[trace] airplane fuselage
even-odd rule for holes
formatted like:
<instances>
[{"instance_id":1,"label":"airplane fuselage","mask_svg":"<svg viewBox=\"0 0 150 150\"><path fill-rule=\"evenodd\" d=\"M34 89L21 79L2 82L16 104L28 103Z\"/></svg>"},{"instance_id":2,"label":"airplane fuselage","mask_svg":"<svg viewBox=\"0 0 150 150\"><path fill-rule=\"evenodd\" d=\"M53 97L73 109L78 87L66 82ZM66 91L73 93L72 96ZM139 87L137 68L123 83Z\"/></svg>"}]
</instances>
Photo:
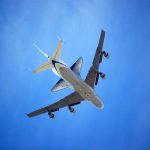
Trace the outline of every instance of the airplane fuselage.
<instances>
[{"instance_id":1,"label":"airplane fuselage","mask_svg":"<svg viewBox=\"0 0 150 150\"><path fill-rule=\"evenodd\" d=\"M66 66L68 65L64 62L65 61L59 60L51 59L50 62L52 65L52 67L51 68L53 73L58 76L61 77L61 76L57 71L52 62L53 60L56 61L57 61L62 64Z\"/></svg>"},{"instance_id":2,"label":"airplane fuselage","mask_svg":"<svg viewBox=\"0 0 150 150\"><path fill-rule=\"evenodd\" d=\"M61 75L64 80L70 83L75 90L79 92L82 97L86 99L91 99L91 97L95 96L95 91L90 87L81 79L80 75L76 75L72 70L65 67L61 67L59 70Z\"/></svg>"},{"instance_id":3,"label":"airplane fuselage","mask_svg":"<svg viewBox=\"0 0 150 150\"><path fill-rule=\"evenodd\" d=\"M88 100L92 102L92 103L98 107L103 107L103 104L99 97L97 96L94 90L95 89L93 89L87 84L83 81L79 74L77 74L74 72L69 68L63 64L57 63L55 63L54 66L57 72L61 77L62 78L74 88L74 90L78 92L83 98Z\"/></svg>"}]
</instances>

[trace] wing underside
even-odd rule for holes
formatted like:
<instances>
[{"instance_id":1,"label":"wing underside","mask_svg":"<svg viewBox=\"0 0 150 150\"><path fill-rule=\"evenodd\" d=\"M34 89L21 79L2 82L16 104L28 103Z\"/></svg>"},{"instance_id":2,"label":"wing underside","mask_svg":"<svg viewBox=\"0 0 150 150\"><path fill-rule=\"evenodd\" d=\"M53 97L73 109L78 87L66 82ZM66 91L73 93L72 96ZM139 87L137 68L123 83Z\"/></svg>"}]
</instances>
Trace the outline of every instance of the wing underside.
<instances>
[{"instance_id":1,"label":"wing underside","mask_svg":"<svg viewBox=\"0 0 150 150\"><path fill-rule=\"evenodd\" d=\"M72 70L77 74L80 75L81 67L82 69L83 58L81 57L69 68Z\"/></svg>"},{"instance_id":2,"label":"wing underside","mask_svg":"<svg viewBox=\"0 0 150 150\"><path fill-rule=\"evenodd\" d=\"M72 106L78 104L82 101L84 100L77 92L73 92L73 93L69 95L55 103L50 105L37 110L32 112L28 114L27 113L28 117L32 117L48 112L54 112L60 109L61 108L68 106Z\"/></svg>"},{"instance_id":3,"label":"wing underside","mask_svg":"<svg viewBox=\"0 0 150 150\"><path fill-rule=\"evenodd\" d=\"M104 40L105 34L105 33L102 29L99 42L95 55L95 56L93 60L92 66L90 68L86 77L85 82L93 88L94 88L96 80L99 67L99 65L102 61L102 56L103 56L102 52Z\"/></svg>"},{"instance_id":4,"label":"wing underside","mask_svg":"<svg viewBox=\"0 0 150 150\"><path fill-rule=\"evenodd\" d=\"M70 86L66 83L68 82L66 82L62 79L60 79L54 86L51 90L53 92L55 92L66 88Z\"/></svg>"}]
</instances>

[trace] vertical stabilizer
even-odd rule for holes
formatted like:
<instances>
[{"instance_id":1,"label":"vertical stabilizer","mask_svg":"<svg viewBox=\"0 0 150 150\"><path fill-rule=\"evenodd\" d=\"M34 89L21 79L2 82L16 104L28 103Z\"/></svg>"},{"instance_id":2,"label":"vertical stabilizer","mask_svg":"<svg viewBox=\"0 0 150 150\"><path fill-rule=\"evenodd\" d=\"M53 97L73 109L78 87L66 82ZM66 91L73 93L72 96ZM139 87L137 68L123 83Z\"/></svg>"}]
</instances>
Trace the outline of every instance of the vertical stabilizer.
<instances>
[{"instance_id":1,"label":"vertical stabilizer","mask_svg":"<svg viewBox=\"0 0 150 150\"><path fill-rule=\"evenodd\" d=\"M57 48L56 47L54 54L53 52L52 59L54 59L59 60L60 58L62 48L63 40L59 40L59 42Z\"/></svg>"}]
</instances>

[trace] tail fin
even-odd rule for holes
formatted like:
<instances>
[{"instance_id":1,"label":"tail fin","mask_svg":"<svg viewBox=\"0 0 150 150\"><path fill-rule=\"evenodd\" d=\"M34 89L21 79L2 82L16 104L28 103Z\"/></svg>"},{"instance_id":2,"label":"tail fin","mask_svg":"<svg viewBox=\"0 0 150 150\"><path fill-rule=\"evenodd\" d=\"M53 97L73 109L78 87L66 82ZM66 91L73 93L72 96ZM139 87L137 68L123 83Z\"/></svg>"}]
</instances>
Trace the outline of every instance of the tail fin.
<instances>
[{"instance_id":1,"label":"tail fin","mask_svg":"<svg viewBox=\"0 0 150 150\"><path fill-rule=\"evenodd\" d=\"M82 68L83 58L81 57L69 68L72 70L77 74L80 74L81 68Z\"/></svg>"},{"instance_id":2,"label":"tail fin","mask_svg":"<svg viewBox=\"0 0 150 150\"><path fill-rule=\"evenodd\" d=\"M60 39L57 47L51 58L48 56L50 55L48 55L35 44L36 43L33 44L39 51L41 53L47 58L48 58L48 61L44 63L44 64L33 70L31 71L34 73L40 72L48 69L52 69L52 67L53 67L51 63L51 59L54 59L59 60L60 58L61 51L62 47L63 40Z\"/></svg>"},{"instance_id":3,"label":"tail fin","mask_svg":"<svg viewBox=\"0 0 150 150\"><path fill-rule=\"evenodd\" d=\"M57 47L55 50L55 51L52 56L52 60L53 59L59 60L60 58L62 47L63 41L64 40L60 39Z\"/></svg>"}]
</instances>

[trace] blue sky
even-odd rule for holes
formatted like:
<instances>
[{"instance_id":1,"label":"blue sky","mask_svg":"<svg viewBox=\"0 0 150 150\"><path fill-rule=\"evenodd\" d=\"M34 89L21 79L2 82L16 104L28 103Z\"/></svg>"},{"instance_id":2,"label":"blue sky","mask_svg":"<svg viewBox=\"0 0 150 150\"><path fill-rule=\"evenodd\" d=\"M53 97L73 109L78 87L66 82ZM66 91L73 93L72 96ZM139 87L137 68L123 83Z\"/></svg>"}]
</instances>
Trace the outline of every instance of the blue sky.
<instances>
[{"instance_id":1,"label":"blue sky","mask_svg":"<svg viewBox=\"0 0 150 150\"><path fill-rule=\"evenodd\" d=\"M150 61L149 57L150 53L150 29L150 2L146 0L141 1L137 0L90 0L78 0L74 1L68 0L56 1L48 0L1 0L0 5L0 23L1 29L0 42L0 62L1 66L0 83L0 103L1 107L0 114L0 149L6 149L24 150L29 149L38 150L47 149L58 150L62 149L105 150L125 150L127 149L146 150L150 149L149 138L150 140L150 100L149 96L150 82L150 74L149 67ZM103 81L101 79L96 89L97 93L105 103L105 107L102 111L96 108L88 102L83 102L81 105L75 106L77 113L72 115L66 108L56 112L56 121L50 120L47 114L42 115L31 119L27 118L26 114L38 108L43 107L60 99L72 92L72 89L67 89L54 94L50 92L51 87L57 82L58 78L51 71L47 71L37 74L33 74L27 70L28 67L34 68L46 61L44 57L36 51L32 44L35 42L51 56L58 42L56 35L61 36L66 42L63 47L62 54L62 59L70 66L82 55L84 63L81 74L84 79L91 64L99 39L101 29L106 30L106 36L104 46L104 50L108 51L111 56L109 60L104 59L99 69L107 74L107 80Z\"/></svg>"}]
</instances>

